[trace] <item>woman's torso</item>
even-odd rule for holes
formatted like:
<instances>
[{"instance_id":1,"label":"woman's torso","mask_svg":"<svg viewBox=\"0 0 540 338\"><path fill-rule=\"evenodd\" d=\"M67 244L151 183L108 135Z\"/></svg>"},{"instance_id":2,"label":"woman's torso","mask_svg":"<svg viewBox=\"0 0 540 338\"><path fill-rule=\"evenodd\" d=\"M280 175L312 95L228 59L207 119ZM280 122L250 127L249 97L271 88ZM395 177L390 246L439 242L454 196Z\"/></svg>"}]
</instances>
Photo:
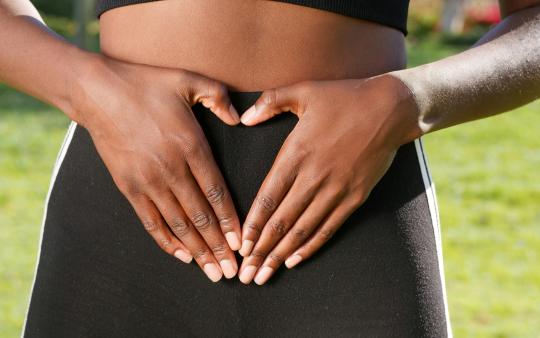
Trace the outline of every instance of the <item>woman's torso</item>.
<instances>
[{"instance_id":1,"label":"woman's torso","mask_svg":"<svg viewBox=\"0 0 540 338\"><path fill-rule=\"evenodd\" d=\"M101 50L106 55L126 61L191 70L223 82L233 91L256 91L305 80L323 80L366 77L405 67L406 61L403 33L396 29L376 23L313 8L274 1L248 0L205 0L191 1L168 0L125 6L107 11L100 16L100 34Z\"/></svg>"}]
</instances>

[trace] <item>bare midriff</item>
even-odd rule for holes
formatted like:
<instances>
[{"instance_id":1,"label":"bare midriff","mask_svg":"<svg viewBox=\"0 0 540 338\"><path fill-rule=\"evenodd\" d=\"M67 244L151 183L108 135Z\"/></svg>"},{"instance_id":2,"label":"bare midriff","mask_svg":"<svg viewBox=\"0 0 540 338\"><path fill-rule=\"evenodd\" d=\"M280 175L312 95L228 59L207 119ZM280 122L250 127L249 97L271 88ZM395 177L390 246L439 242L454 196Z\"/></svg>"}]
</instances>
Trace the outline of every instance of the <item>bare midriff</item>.
<instances>
[{"instance_id":1,"label":"bare midriff","mask_svg":"<svg viewBox=\"0 0 540 338\"><path fill-rule=\"evenodd\" d=\"M100 17L100 39L102 52L111 57L126 61L166 67L187 69L223 82L232 91L260 91L305 80L328 80L369 77L405 67L406 61L403 33L391 27L318 9L281 2L261 0L166 0L125 6L107 11Z\"/></svg>"}]
</instances>

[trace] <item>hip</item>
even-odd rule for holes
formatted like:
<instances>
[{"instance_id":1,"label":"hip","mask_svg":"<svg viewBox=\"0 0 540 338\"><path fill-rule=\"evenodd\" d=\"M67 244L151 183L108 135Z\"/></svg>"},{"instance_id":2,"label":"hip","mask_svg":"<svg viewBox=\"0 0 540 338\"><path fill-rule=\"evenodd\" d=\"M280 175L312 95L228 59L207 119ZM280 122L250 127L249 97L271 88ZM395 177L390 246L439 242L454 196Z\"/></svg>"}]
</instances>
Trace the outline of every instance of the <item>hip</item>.
<instances>
[{"instance_id":1,"label":"hip","mask_svg":"<svg viewBox=\"0 0 540 338\"><path fill-rule=\"evenodd\" d=\"M366 202L352 213L332 239L313 257L295 269L278 271L268 284L262 287L242 284L237 278L212 285L194 264L184 265L159 250L145 231L127 201L116 188L85 129L72 122L56 163L43 221L42 234L27 324L30 332L45 332L60 327L67 332L100 332L105 336L123 332L126 326L138 334L144 333L173 337L175 332L185 332L190 336L217 336L225 332L233 336L254 336L264 332L269 336L297 335L326 336L386 335L390 332L409 337L446 336L448 321L438 217L433 188L420 140L401 146L390 168L373 190ZM224 124L202 105L197 104L193 108L233 197L242 222L282 143L296 124L297 118L292 114L283 114L256 127L230 126ZM258 98L260 92L231 92L232 103L242 111Z\"/></svg>"}]
</instances>

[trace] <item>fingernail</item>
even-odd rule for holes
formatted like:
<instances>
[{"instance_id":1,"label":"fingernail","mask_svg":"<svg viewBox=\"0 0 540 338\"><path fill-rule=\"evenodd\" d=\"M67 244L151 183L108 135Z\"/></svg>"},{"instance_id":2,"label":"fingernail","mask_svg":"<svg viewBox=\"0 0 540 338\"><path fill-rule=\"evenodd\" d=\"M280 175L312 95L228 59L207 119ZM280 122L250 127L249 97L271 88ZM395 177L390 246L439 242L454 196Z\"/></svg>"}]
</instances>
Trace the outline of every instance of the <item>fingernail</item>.
<instances>
[{"instance_id":1,"label":"fingernail","mask_svg":"<svg viewBox=\"0 0 540 338\"><path fill-rule=\"evenodd\" d=\"M286 268L291 268L297 265L298 263L302 261L302 257L299 255L295 254L286 259L285 264L288 267Z\"/></svg>"},{"instance_id":2,"label":"fingernail","mask_svg":"<svg viewBox=\"0 0 540 338\"><path fill-rule=\"evenodd\" d=\"M240 120L239 114L238 113L234 107L232 103L231 103L229 107L229 111L233 116L236 122L239 122Z\"/></svg>"},{"instance_id":3,"label":"fingernail","mask_svg":"<svg viewBox=\"0 0 540 338\"><path fill-rule=\"evenodd\" d=\"M243 124L249 123L250 120L252 120L256 113L256 109L255 105L252 105L249 109L242 114L241 120Z\"/></svg>"},{"instance_id":4,"label":"fingernail","mask_svg":"<svg viewBox=\"0 0 540 338\"><path fill-rule=\"evenodd\" d=\"M185 263L189 264L192 260L193 259L192 255L183 250L179 249L174 252L174 256Z\"/></svg>"},{"instance_id":5,"label":"fingernail","mask_svg":"<svg viewBox=\"0 0 540 338\"><path fill-rule=\"evenodd\" d=\"M222 274L220 270L215 263L208 263L204 265L204 271L208 277L208 278L214 282L216 282L220 280L222 276Z\"/></svg>"},{"instance_id":6,"label":"fingernail","mask_svg":"<svg viewBox=\"0 0 540 338\"><path fill-rule=\"evenodd\" d=\"M234 251L239 250L241 245L239 237L235 232L227 232L225 235L225 236L230 248Z\"/></svg>"},{"instance_id":7,"label":"fingernail","mask_svg":"<svg viewBox=\"0 0 540 338\"><path fill-rule=\"evenodd\" d=\"M254 245L254 242L250 240L244 240L241 248L239 251L240 254L244 257L250 254L251 251Z\"/></svg>"},{"instance_id":8,"label":"fingernail","mask_svg":"<svg viewBox=\"0 0 540 338\"><path fill-rule=\"evenodd\" d=\"M224 275L225 275L225 277L229 279L235 276L236 274L236 270L231 261L232 260L226 259L220 261L220 265Z\"/></svg>"},{"instance_id":9,"label":"fingernail","mask_svg":"<svg viewBox=\"0 0 540 338\"><path fill-rule=\"evenodd\" d=\"M255 283L259 285L261 285L265 283L270 277L272 274L274 270L273 268L266 266L267 267L263 267L257 274L254 279Z\"/></svg>"},{"instance_id":10,"label":"fingernail","mask_svg":"<svg viewBox=\"0 0 540 338\"><path fill-rule=\"evenodd\" d=\"M245 284L249 284L253 278L257 269L256 266L250 265L245 267L239 276L240 281Z\"/></svg>"}]
</instances>

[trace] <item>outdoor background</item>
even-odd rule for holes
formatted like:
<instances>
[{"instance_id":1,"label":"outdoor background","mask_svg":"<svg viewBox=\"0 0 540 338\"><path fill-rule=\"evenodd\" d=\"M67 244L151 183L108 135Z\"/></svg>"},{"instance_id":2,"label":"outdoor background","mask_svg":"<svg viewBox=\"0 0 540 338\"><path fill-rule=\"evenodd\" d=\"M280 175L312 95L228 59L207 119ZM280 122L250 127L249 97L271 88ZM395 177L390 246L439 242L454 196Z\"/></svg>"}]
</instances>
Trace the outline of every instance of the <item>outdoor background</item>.
<instances>
[{"instance_id":1,"label":"outdoor background","mask_svg":"<svg viewBox=\"0 0 540 338\"><path fill-rule=\"evenodd\" d=\"M515 111L437 132L424 137L429 162L436 186L442 226L444 262L451 320L456 337L540 337L540 178L538 174L540 166L540 101ZM0 337L18 337L22 325L34 272L42 214L52 168L69 121L61 112L0 84ZM498 9L494 1L451 1L447 2L411 0L408 33L409 67L433 61L466 49L498 19ZM77 37L78 26L73 18L84 18L85 6L74 8L70 0L42 0L34 2L45 18L47 24L59 33L94 50L98 49L98 24L94 17L85 25L88 38L81 34Z\"/></svg>"}]
</instances>

